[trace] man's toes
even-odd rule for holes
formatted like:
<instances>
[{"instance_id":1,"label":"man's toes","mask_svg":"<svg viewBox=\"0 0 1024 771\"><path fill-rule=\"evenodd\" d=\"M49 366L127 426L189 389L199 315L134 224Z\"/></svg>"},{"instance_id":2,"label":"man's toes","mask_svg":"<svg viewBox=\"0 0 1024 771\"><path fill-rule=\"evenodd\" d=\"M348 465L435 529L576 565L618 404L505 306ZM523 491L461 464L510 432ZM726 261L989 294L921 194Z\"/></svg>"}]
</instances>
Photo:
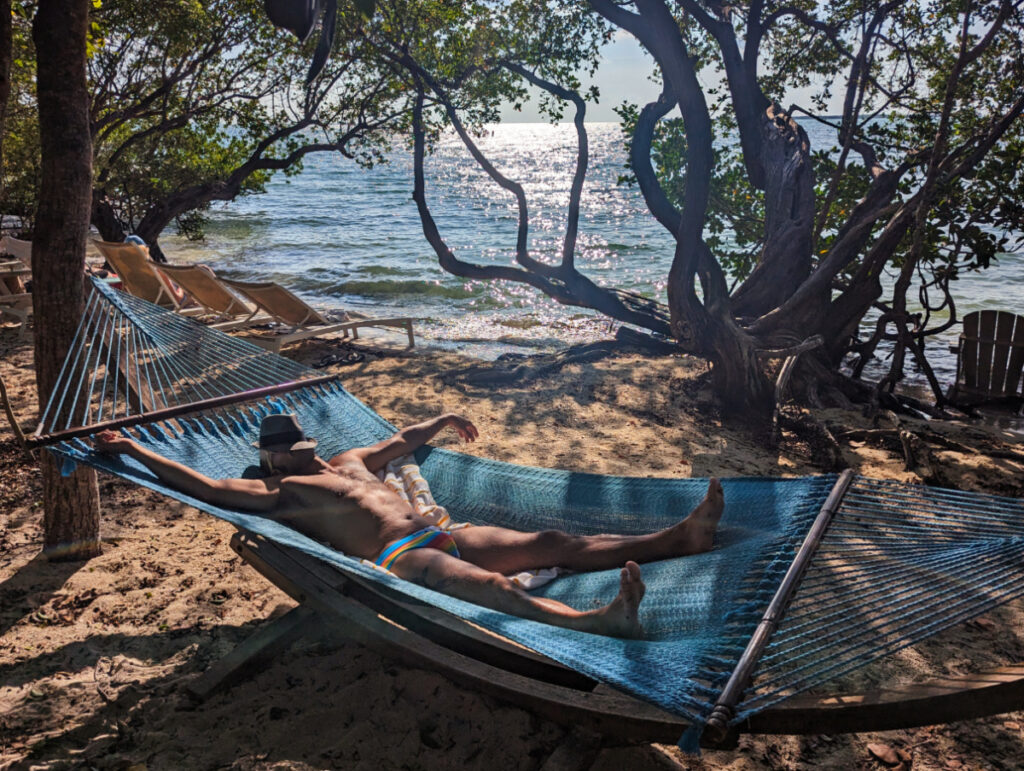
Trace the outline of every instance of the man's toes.
<instances>
[{"instance_id":1,"label":"man's toes","mask_svg":"<svg viewBox=\"0 0 1024 771\"><path fill-rule=\"evenodd\" d=\"M639 565L633 561L628 561L625 565L621 572L621 590L629 599L638 603L643 597L646 588L641 576L641 570Z\"/></svg>"},{"instance_id":2,"label":"man's toes","mask_svg":"<svg viewBox=\"0 0 1024 771\"><path fill-rule=\"evenodd\" d=\"M632 582L636 582L641 580L641 570L639 565L634 561L627 561L623 569L623 578Z\"/></svg>"},{"instance_id":3,"label":"man's toes","mask_svg":"<svg viewBox=\"0 0 1024 771\"><path fill-rule=\"evenodd\" d=\"M709 480L707 495L708 499L717 501L724 498L723 488L719 479L712 476Z\"/></svg>"}]
</instances>

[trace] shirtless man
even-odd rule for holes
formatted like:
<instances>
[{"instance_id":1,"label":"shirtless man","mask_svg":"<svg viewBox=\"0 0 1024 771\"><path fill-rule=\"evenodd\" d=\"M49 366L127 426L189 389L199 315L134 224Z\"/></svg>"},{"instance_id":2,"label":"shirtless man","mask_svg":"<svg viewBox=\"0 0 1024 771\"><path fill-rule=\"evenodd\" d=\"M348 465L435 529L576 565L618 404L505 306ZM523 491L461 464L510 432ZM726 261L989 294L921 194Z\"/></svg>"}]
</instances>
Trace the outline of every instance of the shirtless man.
<instances>
[{"instance_id":1,"label":"shirtless man","mask_svg":"<svg viewBox=\"0 0 1024 771\"><path fill-rule=\"evenodd\" d=\"M475 604L546 623L611 636L634 637L642 634L637 611L645 591L638 563L709 551L724 504L722 489L717 479L711 479L706 497L687 517L673 527L651 534L577 536L558 531L523 532L492 526L475 526L447 531L438 528L437 516L422 517L374 475L389 462L414 452L448 426L470 443L478 437L478 430L466 417L448 414L406 428L373 446L350 449L326 461L315 454L316 440L305 438L294 415L270 415L263 421L259 443L261 463L270 476L260 479L211 479L188 467L158 455L119 433L105 430L96 436L97 450L133 457L172 487L211 504L255 512L284 523L347 554L383 564L400 577ZM621 567L619 594L606 606L582 612L552 599L531 596L513 584L505 575L555 565L581 572Z\"/></svg>"}]
</instances>

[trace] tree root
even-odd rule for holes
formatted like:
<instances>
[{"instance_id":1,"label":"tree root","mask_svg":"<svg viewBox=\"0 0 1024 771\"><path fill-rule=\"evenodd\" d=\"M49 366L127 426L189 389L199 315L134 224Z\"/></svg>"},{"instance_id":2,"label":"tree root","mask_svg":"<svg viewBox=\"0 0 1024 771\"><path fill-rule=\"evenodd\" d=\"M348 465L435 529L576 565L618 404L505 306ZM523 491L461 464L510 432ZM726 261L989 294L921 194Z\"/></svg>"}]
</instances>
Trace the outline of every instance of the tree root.
<instances>
[{"instance_id":1,"label":"tree root","mask_svg":"<svg viewBox=\"0 0 1024 771\"><path fill-rule=\"evenodd\" d=\"M627 327L621 327L617 330L615 340L607 340L575 346L553 354L542 354L531 356L510 356L507 360L448 371L441 376L446 383L459 382L463 384L482 387L525 384L556 371L569 364L593 362L618 352L638 349L642 352L660 356L683 353L677 345L654 336L639 332Z\"/></svg>"},{"instance_id":2,"label":"tree root","mask_svg":"<svg viewBox=\"0 0 1024 771\"><path fill-rule=\"evenodd\" d=\"M907 395L883 392L879 394L878 404L883 407L894 411L898 413L920 418L929 418L950 419L950 414L942 408Z\"/></svg>"},{"instance_id":3,"label":"tree root","mask_svg":"<svg viewBox=\"0 0 1024 771\"><path fill-rule=\"evenodd\" d=\"M986 457L1009 460L1024 463L1024 452L1004 449L973 447L951 439L933 431L920 432L913 434L918 441L938 446L944 449L969 455L983 453ZM906 442L902 434L912 433L904 429L894 428L880 429L847 429L837 432L838 437L849 440L869 442L896 451L903 451L906 458ZM914 447L920 446L913 442Z\"/></svg>"},{"instance_id":4,"label":"tree root","mask_svg":"<svg viewBox=\"0 0 1024 771\"><path fill-rule=\"evenodd\" d=\"M810 448L812 456L821 467L829 471L835 471L847 468L848 464L843 456L841 447L836 439L827 427L806 411L801 411L794 415L790 414L790 409L779 412L779 427L795 434L806 442Z\"/></svg>"},{"instance_id":5,"label":"tree root","mask_svg":"<svg viewBox=\"0 0 1024 771\"><path fill-rule=\"evenodd\" d=\"M904 458L904 466L906 470L916 474L927 484L941 484L942 480L936 470L937 466L933 455L921 437L907 430L901 430L898 434Z\"/></svg>"},{"instance_id":6,"label":"tree root","mask_svg":"<svg viewBox=\"0 0 1024 771\"><path fill-rule=\"evenodd\" d=\"M677 354L682 352L677 344L667 339L640 332L629 327L619 327L616 332L616 341L622 344L641 348L656 354L668 355Z\"/></svg>"},{"instance_id":7,"label":"tree root","mask_svg":"<svg viewBox=\"0 0 1024 771\"><path fill-rule=\"evenodd\" d=\"M525 384L556 371L569 364L592 362L606 357L629 346L613 341L603 341L581 346L577 346L555 354L546 354L507 361L498 361L483 365L476 365L443 373L442 378L445 382L451 384L457 382L467 385L485 387L515 385Z\"/></svg>"},{"instance_id":8,"label":"tree root","mask_svg":"<svg viewBox=\"0 0 1024 771\"><path fill-rule=\"evenodd\" d=\"M1 376L0 378L0 401L19 447L28 459L34 461L35 459L27 444L25 435L20 426L14 414L12 406L9 400L6 384Z\"/></svg>"}]
</instances>

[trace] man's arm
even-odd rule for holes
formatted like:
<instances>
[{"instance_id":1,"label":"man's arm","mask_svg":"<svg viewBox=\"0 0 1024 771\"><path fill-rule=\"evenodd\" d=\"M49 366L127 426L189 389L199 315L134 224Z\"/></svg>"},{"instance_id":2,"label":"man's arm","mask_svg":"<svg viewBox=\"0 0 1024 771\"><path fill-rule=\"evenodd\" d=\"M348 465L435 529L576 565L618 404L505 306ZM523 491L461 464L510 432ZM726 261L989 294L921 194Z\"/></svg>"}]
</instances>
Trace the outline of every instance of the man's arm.
<instances>
[{"instance_id":1,"label":"man's arm","mask_svg":"<svg viewBox=\"0 0 1024 771\"><path fill-rule=\"evenodd\" d=\"M168 459L113 431L104 431L97 434L95 441L96 448L102 452L126 455L140 462L163 482L173 488L210 504L254 511L271 511L277 504L279 495L278 480L212 479L184 465Z\"/></svg>"},{"instance_id":2,"label":"man's arm","mask_svg":"<svg viewBox=\"0 0 1024 771\"><path fill-rule=\"evenodd\" d=\"M453 413L449 413L403 429L388 439L368 447L353 449L331 459L331 463L349 458L361 460L370 471L375 473L384 467L391 461L412 453L429 441L443 429L449 427L453 428L461 438L468 442L474 441L479 435L479 431L468 419Z\"/></svg>"}]
</instances>

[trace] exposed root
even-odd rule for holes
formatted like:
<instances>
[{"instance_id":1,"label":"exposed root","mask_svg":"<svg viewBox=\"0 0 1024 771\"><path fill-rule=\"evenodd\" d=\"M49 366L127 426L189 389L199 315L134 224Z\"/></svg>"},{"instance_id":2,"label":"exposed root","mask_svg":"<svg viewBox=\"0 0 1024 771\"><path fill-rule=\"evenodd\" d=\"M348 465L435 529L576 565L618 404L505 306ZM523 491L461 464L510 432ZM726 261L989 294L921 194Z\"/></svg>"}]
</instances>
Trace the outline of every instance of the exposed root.
<instances>
[{"instance_id":1,"label":"exposed root","mask_svg":"<svg viewBox=\"0 0 1024 771\"><path fill-rule=\"evenodd\" d=\"M808 444L812 456L821 467L828 471L841 470L848 467L840 446L837 440L825 425L813 417L812 413L802 410L794 414L790 410L780 411L779 420L780 427L793 433Z\"/></svg>"},{"instance_id":2,"label":"exposed root","mask_svg":"<svg viewBox=\"0 0 1024 771\"><path fill-rule=\"evenodd\" d=\"M936 470L935 460L932 453L920 436L903 429L899 434L899 438L904 458L904 466L906 470L916 474L927 484L939 484L940 480Z\"/></svg>"},{"instance_id":3,"label":"exposed root","mask_svg":"<svg viewBox=\"0 0 1024 771\"><path fill-rule=\"evenodd\" d=\"M640 350L645 353L662 356L682 353L675 343L625 327L620 327L616 333L616 339L575 346L556 353L527 356L508 356L495 362L449 371L442 376L445 382L485 387L524 384L554 372L569 364L593 362L619 352Z\"/></svg>"},{"instance_id":4,"label":"exposed root","mask_svg":"<svg viewBox=\"0 0 1024 771\"><path fill-rule=\"evenodd\" d=\"M1024 463L1024 452L990 447L973 447L950 439L936 432L919 429L913 434L918 442L926 442L944 449L969 455L982 453L987 457L1010 460ZM868 442L895 452L903 452L906 445L903 435L911 432L898 428L879 428L875 429L845 429L836 433L841 439Z\"/></svg>"},{"instance_id":5,"label":"exposed root","mask_svg":"<svg viewBox=\"0 0 1024 771\"><path fill-rule=\"evenodd\" d=\"M591 362L599 360L630 346L614 341L603 341L595 343L573 347L557 353L502 360L449 371L443 374L442 379L446 382L485 387L525 384L556 371L569 364Z\"/></svg>"}]
</instances>

